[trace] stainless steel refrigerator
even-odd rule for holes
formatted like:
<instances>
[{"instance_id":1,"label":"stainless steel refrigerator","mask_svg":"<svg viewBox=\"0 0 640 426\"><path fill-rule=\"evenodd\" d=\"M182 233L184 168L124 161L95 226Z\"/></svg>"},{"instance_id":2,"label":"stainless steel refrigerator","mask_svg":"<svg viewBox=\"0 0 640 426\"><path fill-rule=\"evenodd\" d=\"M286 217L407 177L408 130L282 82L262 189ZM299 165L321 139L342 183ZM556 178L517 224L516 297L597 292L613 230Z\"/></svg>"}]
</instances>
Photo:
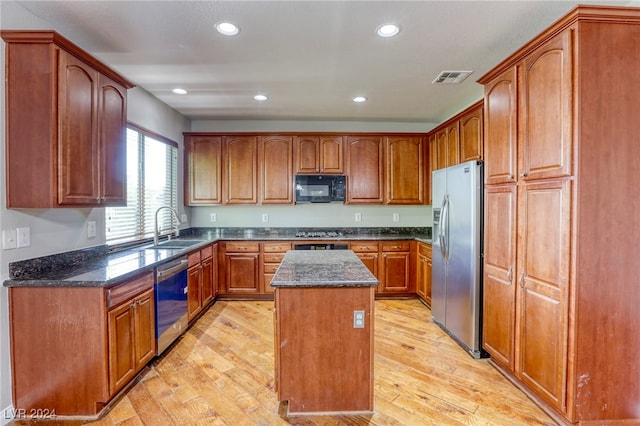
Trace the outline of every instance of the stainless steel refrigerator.
<instances>
[{"instance_id":1,"label":"stainless steel refrigerator","mask_svg":"<svg viewBox=\"0 0 640 426\"><path fill-rule=\"evenodd\" d=\"M481 346L482 251L482 233L483 162L471 161L432 172L433 226L432 311L433 320L450 335L476 359L484 356Z\"/></svg>"}]
</instances>

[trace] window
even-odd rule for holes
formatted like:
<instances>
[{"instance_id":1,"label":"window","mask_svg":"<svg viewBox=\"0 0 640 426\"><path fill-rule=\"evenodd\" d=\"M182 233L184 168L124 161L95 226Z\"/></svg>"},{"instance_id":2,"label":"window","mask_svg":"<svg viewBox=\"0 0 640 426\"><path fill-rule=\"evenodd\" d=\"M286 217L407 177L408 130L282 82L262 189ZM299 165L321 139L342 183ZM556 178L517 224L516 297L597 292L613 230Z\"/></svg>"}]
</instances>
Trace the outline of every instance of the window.
<instances>
[{"instance_id":1,"label":"window","mask_svg":"<svg viewBox=\"0 0 640 426\"><path fill-rule=\"evenodd\" d=\"M122 243L152 237L154 232L156 210L162 206L169 206L177 210L177 143L131 125L127 128L127 207L110 207L106 209L106 242L111 243ZM160 230L168 232L177 225L170 211L164 208L158 215L158 226Z\"/></svg>"}]
</instances>

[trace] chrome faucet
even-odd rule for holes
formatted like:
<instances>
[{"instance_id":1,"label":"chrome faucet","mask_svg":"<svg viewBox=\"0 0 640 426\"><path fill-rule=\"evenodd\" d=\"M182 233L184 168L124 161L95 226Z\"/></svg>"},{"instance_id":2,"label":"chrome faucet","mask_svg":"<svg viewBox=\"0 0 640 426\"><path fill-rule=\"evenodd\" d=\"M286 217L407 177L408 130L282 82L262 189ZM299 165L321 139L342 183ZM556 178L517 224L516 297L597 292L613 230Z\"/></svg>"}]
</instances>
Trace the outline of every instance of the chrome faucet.
<instances>
[{"instance_id":1,"label":"chrome faucet","mask_svg":"<svg viewBox=\"0 0 640 426\"><path fill-rule=\"evenodd\" d=\"M167 206L161 206L156 210L155 215L154 238L154 245L158 245L159 241L158 218L158 213L163 209L169 209L172 213L176 221L176 225L174 235L179 238L179 230L178 225L182 223L178 216L176 210L171 207ZM171 237L169 234L169 240Z\"/></svg>"}]
</instances>

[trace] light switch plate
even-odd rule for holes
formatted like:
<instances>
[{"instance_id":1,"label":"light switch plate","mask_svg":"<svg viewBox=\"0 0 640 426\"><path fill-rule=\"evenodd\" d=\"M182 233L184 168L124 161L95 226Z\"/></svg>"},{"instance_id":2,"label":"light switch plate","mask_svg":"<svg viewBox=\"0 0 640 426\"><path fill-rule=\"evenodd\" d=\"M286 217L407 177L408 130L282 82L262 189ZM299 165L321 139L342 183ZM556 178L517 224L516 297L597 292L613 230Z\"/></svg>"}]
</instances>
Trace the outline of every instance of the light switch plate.
<instances>
[{"instance_id":1,"label":"light switch plate","mask_svg":"<svg viewBox=\"0 0 640 426\"><path fill-rule=\"evenodd\" d=\"M28 227L20 227L16 229L17 233L17 248L29 247L30 245L30 228Z\"/></svg>"},{"instance_id":2,"label":"light switch plate","mask_svg":"<svg viewBox=\"0 0 640 426\"><path fill-rule=\"evenodd\" d=\"M263 213L262 216L262 222L268 222L269 220L269 215L267 213Z\"/></svg>"}]
</instances>

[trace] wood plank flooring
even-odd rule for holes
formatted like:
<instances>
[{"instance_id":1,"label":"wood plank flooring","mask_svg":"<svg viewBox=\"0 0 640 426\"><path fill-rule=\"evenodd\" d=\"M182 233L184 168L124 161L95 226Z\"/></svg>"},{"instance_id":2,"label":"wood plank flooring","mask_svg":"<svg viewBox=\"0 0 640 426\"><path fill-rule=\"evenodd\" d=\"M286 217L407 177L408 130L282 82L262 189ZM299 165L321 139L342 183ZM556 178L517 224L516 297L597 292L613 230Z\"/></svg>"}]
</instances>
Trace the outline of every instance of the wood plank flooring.
<instances>
[{"instance_id":1,"label":"wood plank flooring","mask_svg":"<svg viewBox=\"0 0 640 426\"><path fill-rule=\"evenodd\" d=\"M156 359L140 381L118 402L107 416L91 425L404 425L551 425L556 424L484 360L474 360L431 321L430 311L419 300L380 300L375 302L375 414L359 416L318 416L286 417L286 403L277 402L274 390L273 344L273 302L222 301L214 304L197 322L163 357Z\"/></svg>"}]
</instances>

